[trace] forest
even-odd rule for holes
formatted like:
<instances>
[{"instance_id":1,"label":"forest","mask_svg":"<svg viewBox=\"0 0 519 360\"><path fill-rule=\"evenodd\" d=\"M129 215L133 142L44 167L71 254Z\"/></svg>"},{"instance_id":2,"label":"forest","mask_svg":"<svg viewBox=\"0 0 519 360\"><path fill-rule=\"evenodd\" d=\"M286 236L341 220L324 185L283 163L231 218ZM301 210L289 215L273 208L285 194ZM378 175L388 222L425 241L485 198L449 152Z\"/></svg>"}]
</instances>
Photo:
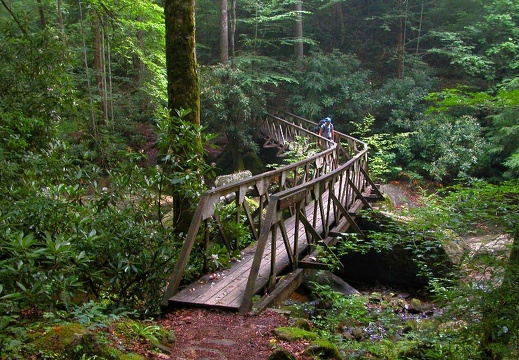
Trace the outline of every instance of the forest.
<instances>
[{"instance_id":1,"label":"forest","mask_svg":"<svg viewBox=\"0 0 519 360\"><path fill-rule=\"evenodd\" d=\"M139 356L113 346L105 349L111 338L98 329L110 328L114 336L134 342L160 343L170 332L148 322L161 315L162 292L175 264L199 195L214 185L215 177L249 169L254 175L269 169L256 134L268 107L279 108L316 122L329 115L336 129L368 143L371 178L381 184L399 183L419 195L418 206L390 210L400 220L371 235L372 241L337 250L359 253L399 247L411 248L427 284L424 290L443 310L439 319L403 326L397 337L383 337L373 345L342 337L334 329L349 316L367 319L361 302L340 297L324 288L319 295L336 304L313 320L316 334L335 348L339 359L513 359L519 356L519 70L519 3L515 0L287 0L0 0L0 359L135 359ZM507 240L503 251L461 252L462 261L441 276L428 269L430 250L474 235ZM188 267L185 282L197 280L215 254L200 248ZM97 334L97 341L47 341L56 331ZM247 236L237 223L228 223L235 236ZM223 253L214 270L225 265Z\"/></svg>"}]
</instances>

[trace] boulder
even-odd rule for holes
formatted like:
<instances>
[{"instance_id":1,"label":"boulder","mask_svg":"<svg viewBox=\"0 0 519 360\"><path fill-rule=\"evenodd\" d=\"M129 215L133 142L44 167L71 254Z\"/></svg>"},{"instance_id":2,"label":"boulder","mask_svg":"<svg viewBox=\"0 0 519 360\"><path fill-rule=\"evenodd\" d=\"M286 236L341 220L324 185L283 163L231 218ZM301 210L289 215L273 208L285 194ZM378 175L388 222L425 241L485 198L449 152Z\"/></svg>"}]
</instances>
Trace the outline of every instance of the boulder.
<instances>
[{"instance_id":1,"label":"boulder","mask_svg":"<svg viewBox=\"0 0 519 360\"><path fill-rule=\"evenodd\" d=\"M246 171L243 171L227 175L218 176L215 180L215 187L220 187L238 182L244 179L246 179L252 177L252 172L248 170L244 170Z\"/></svg>"},{"instance_id":2,"label":"boulder","mask_svg":"<svg viewBox=\"0 0 519 360\"><path fill-rule=\"evenodd\" d=\"M331 287L335 291L343 294L348 296L353 295L361 295L358 291L338 276L329 271L321 271L323 270L311 272L305 279L305 285L311 290L315 289L314 283L321 285L327 285Z\"/></svg>"}]
</instances>

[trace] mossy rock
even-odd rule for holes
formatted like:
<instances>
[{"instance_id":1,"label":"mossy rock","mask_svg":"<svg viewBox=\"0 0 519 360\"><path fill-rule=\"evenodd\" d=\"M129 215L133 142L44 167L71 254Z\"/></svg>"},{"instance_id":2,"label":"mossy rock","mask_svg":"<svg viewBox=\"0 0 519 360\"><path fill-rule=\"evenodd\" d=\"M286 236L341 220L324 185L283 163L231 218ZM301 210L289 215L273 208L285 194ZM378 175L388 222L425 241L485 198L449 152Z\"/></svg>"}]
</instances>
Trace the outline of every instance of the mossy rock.
<instances>
[{"instance_id":1,"label":"mossy rock","mask_svg":"<svg viewBox=\"0 0 519 360\"><path fill-rule=\"evenodd\" d=\"M290 342L300 340L316 340L317 336L315 333L295 327L279 327L273 331L275 336L279 339Z\"/></svg>"},{"instance_id":2,"label":"mossy rock","mask_svg":"<svg viewBox=\"0 0 519 360\"><path fill-rule=\"evenodd\" d=\"M309 317L309 312L305 310L302 306L290 305L286 305L281 307L281 309L285 310L289 312L290 312L290 317L293 318L301 318L308 319Z\"/></svg>"},{"instance_id":3,"label":"mossy rock","mask_svg":"<svg viewBox=\"0 0 519 360\"><path fill-rule=\"evenodd\" d=\"M32 342L31 347L38 350L41 353L60 355L67 359L76 360L84 359L84 356L91 357L97 357L109 360L111 359L118 360L140 360L145 359L141 356L136 354L126 354L114 348L107 346L97 333L92 331L77 323L66 323L52 328L44 334Z\"/></svg>"},{"instance_id":4,"label":"mossy rock","mask_svg":"<svg viewBox=\"0 0 519 360\"><path fill-rule=\"evenodd\" d=\"M292 325L294 327L302 329L307 331L311 331L313 330L313 326L312 322L305 318L297 318Z\"/></svg>"},{"instance_id":5,"label":"mossy rock","mask_svg":"<svg viewBox=\"0 0 519 360\"><path fill-rule=\"evenodd\" d=\"M275 350L274 351L268 358L268 360L296 360L296 357L287 350L282 348L279 348Z\"/></svg>"},{"instance_id":6,"label":"mossy rock","mask_svg":"<svg viewBox=\"0 0 519 360\"><path fill-rule=\"evenodd\" d=\"M44 334L33 341L34 348L47 352L64 353L66 347L68 347L78 339L84 336L88 333L88 329L81 325L76 323L68 323L53 327Z\"/></svg>"},{"instance_id":7,"label":"mossy rock","mask_svg":"<svg viewBox=\"0 0 519 360\"><path fill-rule=\"evenodd\" d=\"M316 340L311 343L304 352L304 355L310 356L318 359L337 360L344 360L343 356L340 353L338 349L335 345L330 342L326 340Z\"/></svg>"}]
</instances>

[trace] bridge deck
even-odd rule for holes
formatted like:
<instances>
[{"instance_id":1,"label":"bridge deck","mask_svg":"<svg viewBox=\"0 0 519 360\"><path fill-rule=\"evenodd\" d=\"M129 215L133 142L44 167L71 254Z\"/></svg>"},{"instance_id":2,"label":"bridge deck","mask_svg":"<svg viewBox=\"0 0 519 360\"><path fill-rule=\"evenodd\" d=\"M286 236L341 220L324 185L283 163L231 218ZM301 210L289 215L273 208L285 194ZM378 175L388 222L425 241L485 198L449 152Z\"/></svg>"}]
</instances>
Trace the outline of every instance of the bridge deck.
<instances>
[{"instance_id":1,"label":"bridge deck","mask_svg":"<svg viewBox=\"0 0 519 360\"><path fill-rule=\"evenodd\" d=\"M249 274L256 249L256 245L252 245L242 251L242 256L240 261L233 262L231 267L215 274L208 274L186 287L170 299L170 304L174 306L187 305L193 306L194 305L212 307L218 307L233 310L238 310L245 290ZM256 291L260 291L262 287L266 285L270 274L271 242L271 235L270 235L261 265L257 283ZM280 271L289 265L289 261L282 235L278 231L276 243L276 272ZM299 231L300 247L299 245L298 255L305 251L307 247L306 240L306 233L303 225L300 222ZM288 235L295 233L295 216L284 221ZM307 214L313 213L313 205L311 204L306 207ZM316 229L320 232L323 229ZM289 236L290 240L294 237Z\"/></svg>"},{"instance_id":2,"label":"bridge deck","mask_svg":"<svg viewBox=\"0 0 519 360\"><path fill-rule=\"evenodd\" d=\"M169 304L176 307L185 306L215 307L230 310L238 310L242 300L256 249L255 244L242 251L241 260L234 262L230 268L213 274L206 275L197 281L187 286L169 299ZM261 264L255 291L256 294L266 285L269 279L271 262L271 234L270 234ZM278 230L276 242L276 274L288 267L290 263L281 232ZM304 226L300 222L299 227L299 243L298 256L308 250L307 235ZM285 220L285 224L289 240L295 232L295 215ZM314 203L310 202L305 208L308 219L313 217ZM328 192L324 192L322 198L324 206L328 206ZM316 215L318 224L322 224L320 212ZM317 233L322 234L322 225L316 228ZM358 208L362 207L362 202L359 201ZM294 247L291 239L291 247Z\"/></svg>"}]
</instances>

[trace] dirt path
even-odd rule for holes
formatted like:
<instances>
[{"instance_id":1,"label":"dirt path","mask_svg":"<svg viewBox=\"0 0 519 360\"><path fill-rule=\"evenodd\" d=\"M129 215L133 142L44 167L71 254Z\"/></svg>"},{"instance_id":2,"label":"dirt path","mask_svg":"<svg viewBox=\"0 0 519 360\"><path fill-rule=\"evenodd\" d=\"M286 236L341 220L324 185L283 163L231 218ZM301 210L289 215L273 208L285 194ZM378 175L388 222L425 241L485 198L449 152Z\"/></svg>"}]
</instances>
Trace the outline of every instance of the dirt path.
<instances>
[{"instance_id":1,"label":"dirt path","mask_svg":"<svg viewBox=\"0 0 519 360\"><path fill-rule=\"evenodd\" d=\"M212 360L236 360L240 359L255 360L266 360L273 350L271 344L273 340L272 330L280 326L286 326L288 322L288 317L271 310L267 310L259 315L251 315L243 316L235 313L208 309L179 309L167 314L158 321L159 325L174 330L176 337L175 343L171 349L171 355L149 353L151 359L199 360L203 359ZM277 344L285 347L302 360L307 359L299 355L304 349L304 344L293 343L287 344L281 344Z\"/></svg>"}]
</instances>

